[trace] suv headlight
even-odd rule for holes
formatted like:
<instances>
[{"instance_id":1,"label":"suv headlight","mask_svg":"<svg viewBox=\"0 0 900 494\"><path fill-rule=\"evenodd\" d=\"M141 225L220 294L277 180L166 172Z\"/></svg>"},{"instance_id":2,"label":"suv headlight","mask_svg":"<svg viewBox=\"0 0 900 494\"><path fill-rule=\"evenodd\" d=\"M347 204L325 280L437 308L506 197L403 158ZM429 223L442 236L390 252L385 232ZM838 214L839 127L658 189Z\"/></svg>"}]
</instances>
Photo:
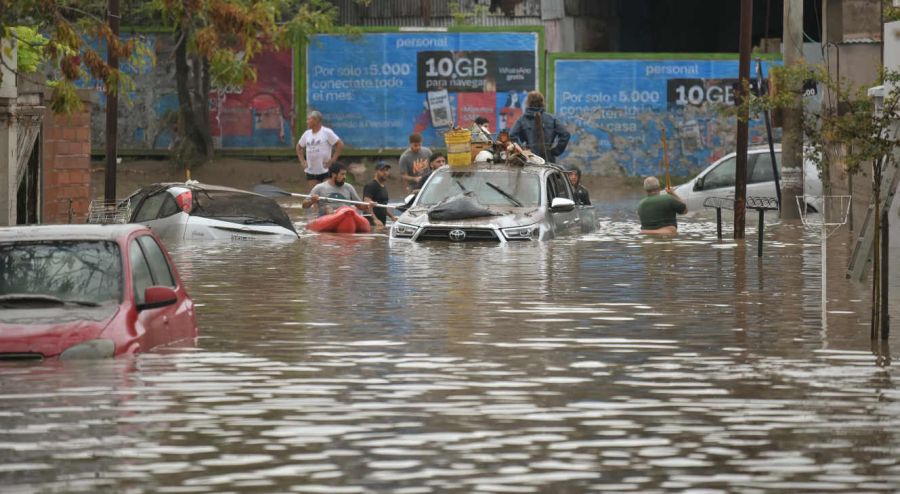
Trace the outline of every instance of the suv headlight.
<instances>
[{"instance_id":1,"label":"suv headlight","mask_svg":"<svg viewBox=\"0 0 900 494\"><path fill-rule=\"evenodd\" d=\"M529 226L506 228L501 230L507 239L508 240L532 240L537 235L539 228L537 225L527 225Z\"/></svg>"},{"instance_id":2,"label":"suv headlight","mask_svg":"<svg viewBox=\"0 0 900 494\"><path fill-rule=\"evenodd\" d=\"M418 229L417 226L410 225L402 223L394 223L392 231L392 236L396 238L410 238L414 236Z\"/></svg>"}]
</instances>

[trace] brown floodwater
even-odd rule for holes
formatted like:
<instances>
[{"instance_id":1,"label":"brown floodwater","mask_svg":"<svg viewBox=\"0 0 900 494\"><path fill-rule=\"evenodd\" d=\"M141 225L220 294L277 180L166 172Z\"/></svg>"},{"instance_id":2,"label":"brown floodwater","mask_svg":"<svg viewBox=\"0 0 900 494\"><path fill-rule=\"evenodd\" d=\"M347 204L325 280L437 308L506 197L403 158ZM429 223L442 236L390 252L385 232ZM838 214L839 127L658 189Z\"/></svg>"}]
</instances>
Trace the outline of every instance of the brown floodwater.
<instances>
[{"instance_id":1,"label":"brown floodwater","mask_svg":"<svg viewBox=\"0 0 900 494\"><path fill-rule=\"evenodd\" d=\"M205 243L168 246L197 306L201 335L198 341L112 361L80 363L0 363L0 492L94 492L211 493L234 492L366 493L693 492L900 492L900 390L884 347L873 352L869 338L867 287L846 282L839 264L828 277L827 306L822 311L819 234L800 225L769 222L763 258L756 257L754 218L745 243L717 239L713 221L687 218L677 238L642 238L633 217L636 192L601 201L599 231L579 238L511 245L414 244L392 241L384 235L346 236L305 234L295 244ZM302 220L295 204L287 204L292 215Z\"/></svg>"}]
</instances>

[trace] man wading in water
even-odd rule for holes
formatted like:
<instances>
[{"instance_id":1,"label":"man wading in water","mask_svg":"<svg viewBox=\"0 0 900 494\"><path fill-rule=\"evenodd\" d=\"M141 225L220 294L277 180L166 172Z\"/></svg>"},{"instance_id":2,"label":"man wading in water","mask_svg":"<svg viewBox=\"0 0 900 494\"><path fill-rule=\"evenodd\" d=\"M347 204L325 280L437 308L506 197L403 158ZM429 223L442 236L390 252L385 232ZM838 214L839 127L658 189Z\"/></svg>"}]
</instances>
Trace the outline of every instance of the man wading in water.
<instances>
[{"instance_id":1,"label":"man wading in water","mask_svg":"<svg viewBox=\"0 0 900 494\"><path fill-rule=\"evenodd\" d=\"M667 195L661 195L659 180L652 176L645 179L643 185L647 195L638 205L638 214L641 220L641 234L653 234L672 235L677 234L677 225L676 214L685 214L687 210L686 204L676 195L671 187L666 188Z\"/></svg>"}]
</instances>

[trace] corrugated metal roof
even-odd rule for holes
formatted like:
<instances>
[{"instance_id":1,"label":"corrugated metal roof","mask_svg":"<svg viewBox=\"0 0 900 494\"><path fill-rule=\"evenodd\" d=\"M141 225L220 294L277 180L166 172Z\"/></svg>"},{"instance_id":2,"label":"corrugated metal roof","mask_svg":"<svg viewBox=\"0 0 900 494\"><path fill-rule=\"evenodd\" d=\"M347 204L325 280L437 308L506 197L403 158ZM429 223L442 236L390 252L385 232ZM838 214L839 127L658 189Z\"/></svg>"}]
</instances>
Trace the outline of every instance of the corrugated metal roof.
<instances>
[{"instance_id":1,"label":"corrugated metal roof","mask_svg":"<svg viewBox=\"0 0 900 494\"><path fill-rule=\"evenodd\" d=\"M450 26L455 24L451 3L459 7L458 12L467 13L466 25L492 26L541 25L541 0L506 0L497 3L515 4L514 16L510 17L501 12L493 13L486 12L490 3L483 0L430 0L430 26ZM368 6L361 6L353 0L331 0L339 9L339 22L344 25L363 26L426 26L423 14L423 0L372 0ZM485 14L476 16L472 14L483 10Z\"/></svg>"}]
</instances>

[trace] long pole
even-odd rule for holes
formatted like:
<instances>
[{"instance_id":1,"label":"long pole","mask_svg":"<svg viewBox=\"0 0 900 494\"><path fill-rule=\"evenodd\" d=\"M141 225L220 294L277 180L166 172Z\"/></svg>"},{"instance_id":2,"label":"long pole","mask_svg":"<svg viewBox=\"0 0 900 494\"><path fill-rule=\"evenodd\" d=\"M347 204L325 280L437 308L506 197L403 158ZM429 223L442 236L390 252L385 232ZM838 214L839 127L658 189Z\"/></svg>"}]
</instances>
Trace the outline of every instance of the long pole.
<instances>
[{"instance_id":1,"label":"long pole","mask_svg":"<svg viewBox=\"0 0 900 494\"><path fill-rule=\"evenodd\" d=\"M104 196L107 203L115 202L116 198L117 135L118 89L107 82L106 89L106 162ZM118 41L120 20L119 7L119 0L108 0L108 23L113 37ZM112 47L110 42L107 42L107 62L111 70L115 71L119 69L118 53Z\"/></svg>"},{"instance_id":2,"label":"long pole","mask_svg":"<svg viewBox=\"0 0 900 494\"><path fill-rule=\"evenodd\" d=\"M823 341L827 340L826 336L827 332L827 238L828 238L826 225L827 211L827 202L823 198L822 207L822 224L820 237L821 253L821 313L822 321Z\"/></svg>"},{"instance_id":3,"label":"long pole","mask_svg":"<svg viewBox=\"0 0 900 494\"><path fill-rule=\"evenodd\" d=\"M804 191L802 157L802 109L788 108L783 111L782 164L782 200L781 219L800 219L800 207L795 197L803 195ZM784 0L783 37L784 66L789 68L802 62L803 30L803 0ZM801 88L786 88L791 91ZM799 103L800 97L798 93L796 97Z\"/></svg>"},{"instance_id":4,"label":"long pole","mask_svg":"<svg viewBox=\"0 0 900 494\"><path fill-rule=\"evenodd\" d=\"M667 143L666 132L665 127L663 127L662 140L664 154L664 158L665 178L666 188L671 188L671 183L669 171L669 165L667 147Z\"/></svg>"},{"instance_id":5,"label":"long pole","mask_svg":"<svg viewBox=\"0 0 900 494\"><path fill-rule=\"evenodd\" d=\"M741 0L740 32L739 45L740 50L739 67L739 91L741 104L738 116L736 142L735 196L734 217L734 239L741 239L745 238L745 220L747 167L748 129L749 107L744 104L749 96L745 92L749 86L750 64L750 56L752 37L752 0Z\"/></svg>"},{"instance_id":6,"label":"long pole","mask_svg":"<svg viewBox=\"0 0 900 494\"><path fill-rule=\"evenodd\" d=\"M765 109L764 116L766 129L769 146L771 164L773 171L778 209L781 210L781 197L780 178L777 163L777 157L774 148L774 142L771 121L770 112ZM764 80L762 74L762 65L761 60L757 57L756 64L756 68L757 82L760 95L766 92L764 85Z\"/></svg>"},{"instance_id":7,"label":"long pole","mask_svg":"<svg viewBox=\"0 0 900 494\"><path fill-rule=\"evenodd\" d=\"M890 244L889 239L890 235L889 218L889 213L888 209L884 209L882 215L881 260L881 273L880 308L881 312L880 321L880 336L881 340L888 340L890 331L890 315L888 299L889 291L889 274Z\"/></svg>"}]
</instances>

